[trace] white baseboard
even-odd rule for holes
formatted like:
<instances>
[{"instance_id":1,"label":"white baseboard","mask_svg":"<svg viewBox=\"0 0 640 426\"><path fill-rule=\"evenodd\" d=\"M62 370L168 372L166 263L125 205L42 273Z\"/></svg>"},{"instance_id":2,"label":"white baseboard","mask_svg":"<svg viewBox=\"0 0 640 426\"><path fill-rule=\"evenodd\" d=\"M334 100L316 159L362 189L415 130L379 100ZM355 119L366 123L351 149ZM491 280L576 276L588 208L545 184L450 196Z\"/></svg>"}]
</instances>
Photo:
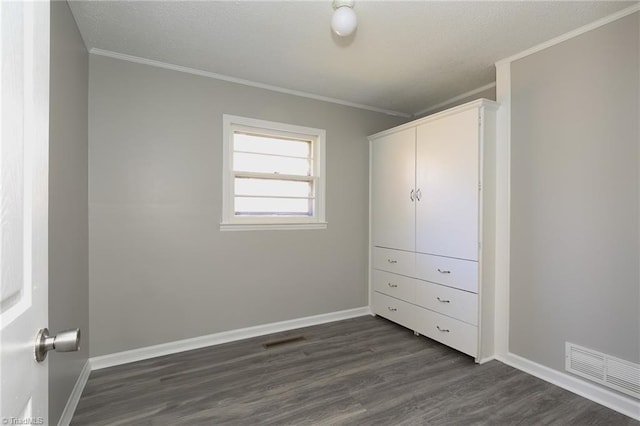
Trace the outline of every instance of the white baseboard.
<instances>
[{"instance_id":1,"label":"white baseboard","mask_svg":"<svg viewBox=\"0 0 640 426\"><path fill-rule=\"evenodd\" d=\"M69 425L91 371L156 357L235 341L290 330L367 315L374 315L369 306L353 309L318 315L234 330L116 353L90 358L83 367L57 425L62 426ZM495 359L541 379L635 419L640 421L640 403L636 399L624 396L565 373L542 365L512 353L504 355L496 355ZM487 362L495 357L488 357L481 362Z\"/></svg>"},{"instance_id":2,"label":"white baseboard","mask_svg":"<svg viewBox=\"0 0 640 426\"><path fill-rule=\"evenodd\" d=\"M636 399L618 394L579 378L568 374L542 365L512 353L508 353L504 356L496 356L496 359L504 363L583 397L637 420L640 420L640 402Z\"/></svg>"},{"instance_id":3,"label":"white baseboard","mask_svg":"<svg viewBox=\"0 0 640 426\"><path fill-rule=\"evenodd\" d=\"M91 370L91 365L90 360L87 360L84 365L74 386L60 418L58 422L58 426L68 426L70 423L74 414L81 396L90 374Z\"/></svg>"},{"instance_id":4,"label":"white baseboard","mask_svg":"<svg viewBox=\"0 0 640 426\"><path fill-rule=\"evenodd\" d=\"M478 362L478 364L483 364L496 359L496 356L492 355L484 358L481 358Z\"/></svg>"},{"instance_id":5,"label":"white baseboard","mask_svg":"<svg viewBox=\"0 0 640 426\"><path fill-rule=\"evenodd\" d=\"M290 330L342 320L372 314L369 306L347 310L301 318L228 331L192 338L105 355L90 358L92 370L96 370L157 357L245 339Z\"/></svg>"}]
</instances>

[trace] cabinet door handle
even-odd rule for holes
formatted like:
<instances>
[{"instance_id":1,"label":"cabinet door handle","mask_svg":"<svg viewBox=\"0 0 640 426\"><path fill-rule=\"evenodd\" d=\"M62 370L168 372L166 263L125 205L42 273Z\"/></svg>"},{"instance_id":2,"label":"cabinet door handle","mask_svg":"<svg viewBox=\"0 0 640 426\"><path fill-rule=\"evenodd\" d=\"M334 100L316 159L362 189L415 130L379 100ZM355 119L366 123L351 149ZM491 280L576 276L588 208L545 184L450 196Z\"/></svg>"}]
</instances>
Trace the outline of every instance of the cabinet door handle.
<instances>
[{"instance_id":1,"label":"cabinet door handle","mask_svg":"<svg viewBox=\"0 0 640 426\"><path fill-rule=\"evenodd\" d=\"M450 300L445 299L441 299L438 295L437 299L439 302L446 303L450 303Z\"/></svg>"},{"instance_id":2,"label":"cabinet door handle","mask_svg":"<svg viewBox=\"0 0 640 426\"><path fill-rule=\"evenodd\" d=\"M412 189L410 192L410 200L413 202L414 201L415 191Z\"/></svg>"},{"instance_id":3,"label":"cabinet door handle","mask_svg":"<svg viewBox=\"0 0 640 426\"><path fill-rule=\"evenodd\" d=\"M393 284L389 282L388 285L389 287L393 288L397 288L398 286L397 284Z\"/></svg>"},{"instance_id":4,"label":"cabinet door handle","mask_svg":"<svg viewBox=\"0 0 640 426\"><path fill-rule=\"evenodd\" d=\"M417 201L420 201L421 199L422 194L421 193L421 189L417 189L415 193L415 197Z\"/></svg>"},{"instance_id":5,"label":"cabinet door handle","mask_svg":"<svg viewBox=\"0 0 640 426\"><path fill-rule=\"evenodd\" d=\"M387 261L391 264L397 264L397 260L387 259Z\"/></svg>"},{"instance_id":6,"label":"cabinet door handle","mask_svg":"<svg viewBox=\"0 0 640 426\"><path fill-rule=\"evenodd\" d=\"M398 311L397 310L397 308L388 307L388 310L392 312Z\"/></svg>"},{"instance_id":7,"label":"cabinet door handle","mask_svg":"<svg viewBox=\"0 0 640 426\"><path fill-rule=\"evenodd\" d=\"M444 274L449 274L452 272L449 270L443 270L439 268L438 267L437 271Z\"/></svg>"},{"instance_id":8,"label":"cabinet door handle","mask_svg":"<svg viewBox=\"0 0 640 426\"><path fill-rule=\"evenodd\" d=\"M437 328L440 332L444 332L448 333L451 331L448 329L441 328L438 326L436 326Z\"/></svg>"}]
</instances>

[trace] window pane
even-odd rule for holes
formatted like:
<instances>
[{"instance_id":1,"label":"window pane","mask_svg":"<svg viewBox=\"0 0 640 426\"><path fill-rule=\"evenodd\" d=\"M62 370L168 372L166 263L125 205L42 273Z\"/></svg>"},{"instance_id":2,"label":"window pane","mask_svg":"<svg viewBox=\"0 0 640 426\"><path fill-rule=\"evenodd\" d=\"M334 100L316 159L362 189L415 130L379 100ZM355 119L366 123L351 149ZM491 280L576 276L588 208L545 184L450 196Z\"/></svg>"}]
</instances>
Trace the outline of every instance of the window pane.
<instances>
[{"instance_id":1,"label":"window pane","mask_svg":"<svg viewBox=\"0 0 640 426\"><path fill-rule=\"evenodd\" d=\"M265 198L253 197L249 198L241 197L235 197L235 214L241 216L245 215L260 216L313 216L313 204L311 200L305 199L273 198Z\"/></svg>"},{"instance_id":2,"label":"window pane","mask_svg":"<svg viewBox=\"0 0 640 426\"><path fill-rule=\"evenodd\" d=\"M304 176L311 176L311 171L310 160L259 154L249 154L234 152L234 171L242 171L264 173L273 173Z\"/></svg>"},{"instance_id":3,"label":"window pane","mask_svg":"<svg viewBox=\"0 0 640 426\"><path fill-rule=\"evenodd\" d=\"M311 142L307 141L275 138L239 133L234 133L234 151L240 151L281 155L310 158L311 156Z\"/></svg>"},{"instance_id":4,"label":"window pane","mask_svg":"<svg viewBox=\"0 0 640 426\"><path fill-rule=\"evenodd\" d=\"M264 195L298 197L308 197L313 196L313 186L311 182L292 181L265 179L243 178L235 178L235 195Z\"/></svg>"}]
</instances>

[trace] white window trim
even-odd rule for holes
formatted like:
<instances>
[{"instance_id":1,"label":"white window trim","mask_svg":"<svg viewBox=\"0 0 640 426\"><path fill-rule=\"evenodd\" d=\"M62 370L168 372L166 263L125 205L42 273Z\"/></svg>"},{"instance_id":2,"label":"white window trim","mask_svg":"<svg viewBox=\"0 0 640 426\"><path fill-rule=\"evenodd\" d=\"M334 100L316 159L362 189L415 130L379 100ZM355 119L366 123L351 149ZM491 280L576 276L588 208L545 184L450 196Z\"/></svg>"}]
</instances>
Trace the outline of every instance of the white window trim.
<instances>
[{"instance_id":1,"label":"white window trim","mask_svg":"<svg viewBox=\"0 0 640 426\"><path fill-rule=\"evenodd\" d=\"M222 219L220 225L220 231L257 230L290 230L327 229L327 224L325 217L325 152L326 130L293 125L224 114L223 119L222 194ZM233 161L233 129L239 127L252 128L263 134L269 130L273 130L278 135L289 133L294 137L314 138L313 149L314 160L317 171L313 174L316 178L315 187L316 202L315 207L315 216L311 218L301 217L238 217L234 215L234 193L232 189L234 178L232 167Z\"/></svg>"}]
</instances>

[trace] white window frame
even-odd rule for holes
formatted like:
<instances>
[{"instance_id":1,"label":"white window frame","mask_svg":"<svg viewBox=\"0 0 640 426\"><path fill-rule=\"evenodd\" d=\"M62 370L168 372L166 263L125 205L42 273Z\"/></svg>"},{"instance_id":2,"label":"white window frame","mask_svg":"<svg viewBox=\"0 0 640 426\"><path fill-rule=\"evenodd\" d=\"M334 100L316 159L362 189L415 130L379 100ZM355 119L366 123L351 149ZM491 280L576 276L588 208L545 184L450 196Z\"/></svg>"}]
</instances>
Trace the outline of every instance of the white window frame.
<instances>
[{"instance_id":1,"label":"white window frame","mask_svg":"<svg viewBox=\"0 0 640 426\"><path fill-rule=\"evenodd\" d=\"M223 118L222 189L222 218L219 229L223 231L246 230L284 230L327 229L327 224L325 217L325 146L326 130L224 114ZM252 132L262 135L281 137L297 138L312 141L315 200L314 216L310 217L236 216L234 205L234 188L235 176L232 168L233 160L233 134L238 130Z\"/></svg>"}]
</instances>

